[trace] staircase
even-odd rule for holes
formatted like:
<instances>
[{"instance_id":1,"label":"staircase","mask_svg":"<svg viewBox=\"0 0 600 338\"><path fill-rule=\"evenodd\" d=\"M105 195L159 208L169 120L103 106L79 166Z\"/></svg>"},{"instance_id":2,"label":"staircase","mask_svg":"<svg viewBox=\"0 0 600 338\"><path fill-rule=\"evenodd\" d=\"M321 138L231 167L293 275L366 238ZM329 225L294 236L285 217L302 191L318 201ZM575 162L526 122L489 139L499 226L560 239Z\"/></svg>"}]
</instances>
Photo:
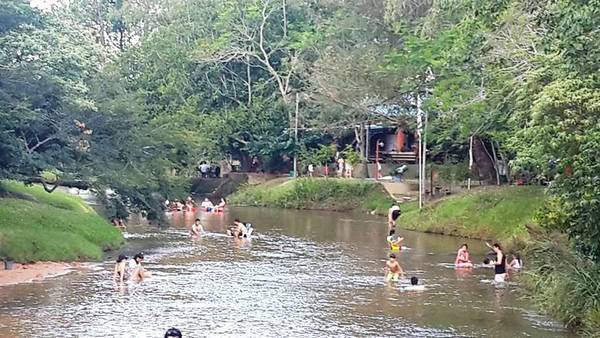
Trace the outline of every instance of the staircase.
<instances>
[{"instance_id":1,"label":"staircase","mask_svg":"<svg viewBox=\"0 0 600 338\"><path fill-rule=\"evenodd\" d=\"M392 151L390 152L380 152L380 161L391 161L397 163L417 163L417 154L414 152L402 152ZM375 156L370 156L369 160L374 162L376 160Z\"/></svg>"}]
</instances>

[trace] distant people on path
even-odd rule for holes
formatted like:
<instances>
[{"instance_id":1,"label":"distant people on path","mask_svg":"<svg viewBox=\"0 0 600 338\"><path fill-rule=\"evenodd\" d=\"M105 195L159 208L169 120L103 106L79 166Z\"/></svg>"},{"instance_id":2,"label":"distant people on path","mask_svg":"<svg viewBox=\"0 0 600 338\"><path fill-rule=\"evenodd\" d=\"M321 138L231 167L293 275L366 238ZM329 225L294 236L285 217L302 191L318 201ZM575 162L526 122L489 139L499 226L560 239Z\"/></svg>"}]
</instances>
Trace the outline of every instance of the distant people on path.
<instances>
[{"instance_id":1,"label":"distant people on path","mask_svg":"<svg viewBox=\"0 0 600 338\"><path fill-rule=\"evenodd\" d=\"M391 233L387 238L388 243L390 247L390 250L394 252L399 252L401 249L401 244L404 239L405 238L398 236L400 235L395 235L395 231L393 228L390 233Z\"/></svg>"},{"instance_id":2,"label":"distant people on path","mask_svg":"<svg viewBox=\"0 0 600 338\"><path fill-rule=\"evenodd\" d=\"M309 164L308 167L308 173L309 177L313 177L314 173L314 168L313 164Z\"/></svg>"},{"instance_id":3,"label":"distant people on path","mask_svg":"<svg viewBox=\"0 0 600 338\"><path fill-rule=\"evenodd\" d=\"M204 230L199 218L196 218L194 222L191 226L191 228L190 232L192 237L196 238L200 236L204 231Z\"/></svg>"},{"instance_id":4,"label":"distant people on path","mask_svg":"<svg viewBox=\"0 0 600 338\"><path fill-rule=\"evenodd\" d=\"M350 162L346 162L345 165L345 177L348 178L352 178L352 174L353 168L352 164Z\"/></svg>"},{"instance_id":5,"label":"distant people on path","mask_svg":"<svg viewBox=\"0 0 600 338\"><path fill-rule=\"evenodd\" d=\"M468 250L468 246L465 242L459 249L454 263L456 268L472 268L473 266L472 262L471 262Z\"/></svg>"},{"instance_id":6,"label":"distant people on path","mask_svg":"<svg viewBox=\"0 0 600 338\"><path fill-rule=\"evenodd\" d=\"M518 253L514 253L512 256L512 259L510 265L509 263L509 268L512 270L519 271L523 266L522 261L519 254Z\"/></svg>"},{"instance_id":7,"label":"distant people on path","mask_svg":"<svg viewBox=\"0 0 600 338\"><path fill-rule=\"evenodd\" d=\"M380 162L378 160L376 163L376 171L377 171L376 175L376 179L378 180L382 178L382 167Z\"/></svg>"},{"instance_id":8,"label":"distant people on path","mask_svg":"<svg viewBox=\"0 0 600 338\"><path fill-rule=\"evenodd\" d=\"M344 157L339 157L337 161L337 173L338 177L342 178L344 174L345 162L343 158Z\"/></svg>"},{"instance_id":9,"label":"distant people on path","mask_svg":"<svg viewBox=\"0 0 600 338\"><path fill-rule=\"evenodd\" d=\"M164 338L181 338L183 337L181 332L179 329L175 328L171 328L167 330L164 336Z\"/></svg>"},{"instance_id":10,"label":"distant people on path","mask_svg":"<svg viewBox=\"0 0 600 338\"><path fill-rule=\"evenodd\" d=\"M390 237L395 231L396 224L396 220L398 219L401 214L401 212L400 208L397 204L393 204L388 211L388 227ZM391 231L394 230L394 232Z\"/></svg>"},{"instance_id":11,"label":"distant people on path","mask_svg":"<svg viewBox=\"0 0 600 338\"><path fill-rule=\"evenodd\" d=\"M385 279L387 282L392 281L398 281L399 279L403 274L404 273L399 263L396 258L396 255L393 253L389 255L389 259L386 263L385 272Z\"/></svg>"},{"instance_id":12,"label":"distant people on path","mask_svg":"<svg viewBox=\"0 0 600 338\"><path fill-rule=\"evenodd\" d=\"M127 263L128 257L122 254L118 256L114 269L114 273L113 277L115 281L123 283L126 278L127 270Z\"/></svg>"},{"instance_id":13,"label":"distant people on path","mask_svg":"<svg viewBox=\"0 0 600 338\"><path fill-rule=\"evenodd\" d=\"M202 161L199 167L200 169L201 177L204 178L208 178L209 176L210 169L210 165L207 163L208 162Z\"/></svg>"}]
</instances>

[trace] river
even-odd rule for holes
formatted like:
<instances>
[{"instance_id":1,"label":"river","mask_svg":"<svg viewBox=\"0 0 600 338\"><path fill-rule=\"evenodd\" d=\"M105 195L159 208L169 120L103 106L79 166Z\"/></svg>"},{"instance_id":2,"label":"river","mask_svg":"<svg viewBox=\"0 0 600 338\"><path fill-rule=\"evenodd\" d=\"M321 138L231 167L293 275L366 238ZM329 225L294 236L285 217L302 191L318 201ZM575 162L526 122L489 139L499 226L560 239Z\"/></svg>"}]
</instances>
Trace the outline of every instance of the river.
<instances>
[{"instance_id":1,"label":"river","mask_svg":"<svg viewBox=\"0 0 600 338\"><path fill-rule=\"evenodd\" d=\"M513 276L507 288L495 288L490 282L494 273L489 269L477 268L472 271L456 271L451 267L457 249L464 239L405 231L400 231L408 248L399 255L400 263L407 272L406 277L417 276L425 286L425 291L404 291L406 281L396 284L386 284L383 279L383 268L387 254L385 219L339 213L250 208L235 208L224 214L199 214L209 234L193 242L185 227L193 222L194 216L179 214L171 216L171 226L162 230L142 222L129 222L125 252L130 256L139 251L144 251L146 267L154 276L140 284L116 285L111 278L115 253L104 262L90 264L66 275L28 284L0 287L0 336L37 337L75 336L88 337L162 337L166 329L173 326L181 329L185 337L222 336L291 337L393 336L419 337L565 337L570 335L560 325L536 313L521 296L518 275ZM250 241L238 241L219 235L234 216L255 225L257 235ZM468 239L472 258L480 262L486 251L482 242Z\"/></svg>"}]
</instances>

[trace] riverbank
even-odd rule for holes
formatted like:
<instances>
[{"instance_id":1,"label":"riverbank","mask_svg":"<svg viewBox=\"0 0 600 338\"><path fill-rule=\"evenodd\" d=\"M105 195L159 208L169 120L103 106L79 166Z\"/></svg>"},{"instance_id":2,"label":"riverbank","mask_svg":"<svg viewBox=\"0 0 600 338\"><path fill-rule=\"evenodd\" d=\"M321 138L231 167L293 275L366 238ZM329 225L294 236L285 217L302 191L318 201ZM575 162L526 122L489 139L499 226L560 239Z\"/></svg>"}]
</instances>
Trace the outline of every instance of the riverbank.
<instances>
[{"instance_id":1,"label":"riverbank","mask_svg":"<svg viewBox=\"0 0 600 338\"><path fill-rule=\"evenodd\" d=\"M385 214L394 200L386 193L381 185L377 183L351 179L323 178L300 178L296 179L278 179L255 185L247 185L228 197L229 204L240 206L257 206L299 209L343 211L373 212L381 214Z\"/></svg>"},{"instance_id":2,"label":"riverbank","mask_svg":"<svg viewBox=\"0 0 600 338\"><path fill-rule=\"evenodd\" d=\"M105 251L117 249L123 244L124 240L121 233L98 214L82 200L75 196L56 191L50 194L45 192L40 186L25 186L21 183L12 181L2 181L0 196L0 258L10 258L15 261L21 263L44 261L68 262L86 260L96 260L101 259Z\"/></svg>"},{"instance_id":3,"label":"riverbank","mask_svg":"<svg viewBox=\"0 0 600 338\"><path fill-rule=\"evenodd\" d=\"M496 241L508 243L522 242L529 237L527 226L532 226L535 213L541 208L545 198L542 187L532 186L506 186L502 187L488 187L462 194L448 197L428 204L420 212L414 203L402 208L403 213L398 222L400 228L424 232Z\"/></svg>"},{"instance_id":4,"label":"riverbank","mask_svg":"<svg viewBox=\"0 0 600 338\"><path fill-rule=\"evenodd\" d=\"M15 263L12 270L0 270L0 286L3 286L30 282L47 278L59 276L67 273L71 270L72 265L66 263L50 262L40 262L32 264L24 264L26 265Z\"/></svg>"}]
</instances>

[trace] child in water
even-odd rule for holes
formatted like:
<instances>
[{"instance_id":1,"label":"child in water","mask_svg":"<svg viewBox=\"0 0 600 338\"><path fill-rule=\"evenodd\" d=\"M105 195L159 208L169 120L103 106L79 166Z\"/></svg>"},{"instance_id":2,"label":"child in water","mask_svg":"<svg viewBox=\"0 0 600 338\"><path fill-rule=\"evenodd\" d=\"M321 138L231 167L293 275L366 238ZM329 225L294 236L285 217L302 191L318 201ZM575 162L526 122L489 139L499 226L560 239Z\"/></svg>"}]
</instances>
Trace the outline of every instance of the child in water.
<instances>
[{"instance_id":1,"label":"child in water","mask_svg":"<svg viewBox=\"0 0 600 338\"><path fill-rule=\"evenodd\" d=\"M404 273L399 263L396 258L396 255L393 253L389 255L389 259L386 263L386 265L385 272L386 270L385 280L389 282L390 281L398 281L400 276L402 276Z\"/></svg>"},{"instance_id":2,"label":"child in water","mask_svg":"<svg viewBox=\"0 0 600 338\"><path fill-rule=\"evenodd\" d=\"M425 290L425 289L424 285L419 285L419 279L416 277L414 276L410 278L411 285L405 288L406 291L421 291Z\"/></svg>"},{"instance_id":3,"label":"child in water","mask_svg":"<svg viewBox=\"0 0 600 338\"><path fill-rule=\"evenodd\" d=\"M139 281L140 282L144 280L145 278L150 277L150 273L145 270L142 266L142 263L144 259L144 257L143 253L137 253L129 262L129 268L131 272L131 279L135 281Z\"/></svg>"},{"instance_id":4,"label":"child in water","mask_svg":"<svg viewBox=\"0 0 600 338\"><path fill-rule=\"evenodd\" d=\"M387 240L391 251L398 252L401 250L401 244L404 239L405 238L398 236L400 235L395 235L395 230L393 229L390 231L391 235L387 237Z\"/></svg>"},{"instance_id":5,"label":"child in water","mask_svg":"<svg viewBox=\"0 0 600 338\"><path fill-rule=\"evenodd\" d=\"M125 279L126 272L127 268L127 261L128 257L122 254L117 258L114 270L114 277L113 275L114 280L122 283Z\"/></svg>"},{"instance_id":6,"label":"child in water","mask_svg":"<svg viewBox=\"0 0 600 338\"><path fill-rule=\"evenodd\" d=\"M199 237L201 233L205 232L204 231L202 224L200 223L200 219L197 218L193 224L192 224L190 232L192 237Z\"/></svg>"},{"instance_id":7,"label":"child in water","mask_svg":"<svg viewBox=\"0 0 600 338\"><path fill-rule=\"evenodd\" d=\"M519 254L518 253L514 253L512 256L512 260L510 264L509 263L509 267L511 270L515 270L517 271L521 269L523 265Z\"/></svg>"}]
</instances>

